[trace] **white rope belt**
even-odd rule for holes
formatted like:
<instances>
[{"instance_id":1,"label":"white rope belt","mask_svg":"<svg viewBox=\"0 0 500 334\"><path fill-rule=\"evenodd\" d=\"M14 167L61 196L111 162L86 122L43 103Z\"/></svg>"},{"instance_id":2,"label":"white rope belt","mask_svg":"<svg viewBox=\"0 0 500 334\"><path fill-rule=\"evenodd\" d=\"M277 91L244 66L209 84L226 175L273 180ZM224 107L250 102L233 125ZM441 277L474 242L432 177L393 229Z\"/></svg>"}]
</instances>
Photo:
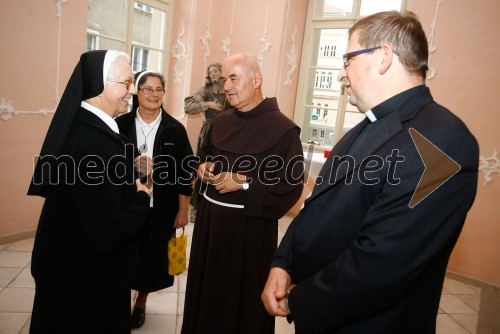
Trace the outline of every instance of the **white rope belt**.
<instances>
[{"instance_id":1,"label":"white rope belt","mask_svg":"<svg viewBox=\"0 0 500 334\"><path fill-rule=\"evenodd\" d=\"M233 204L221 202L211 198L206 194L206 189L205 192L203 194L204 197L209 201L213 203L221 206L233 208L242 209L244 208L244 205L237 204Z\"/></svg>"}]
</instances>

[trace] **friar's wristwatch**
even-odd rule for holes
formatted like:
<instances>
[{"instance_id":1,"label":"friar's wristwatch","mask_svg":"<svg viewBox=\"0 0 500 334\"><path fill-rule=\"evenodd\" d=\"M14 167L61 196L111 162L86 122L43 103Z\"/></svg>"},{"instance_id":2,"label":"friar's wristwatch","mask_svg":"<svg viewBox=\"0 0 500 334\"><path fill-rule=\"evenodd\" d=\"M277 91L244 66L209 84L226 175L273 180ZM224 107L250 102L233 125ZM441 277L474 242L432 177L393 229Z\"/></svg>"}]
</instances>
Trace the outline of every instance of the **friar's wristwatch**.
<instances>
[{"instance_id":1,"label":"friar's wristwatch","mask_svg":"<svg viewBox=\"0 0 500 334\"><path fill-rule=\"evenodd\" d=\"M242 185L242 189L245 191L248 191L250 187L250 183L252 182L252 178L248 177L247 177Z\"/></svg>"}]
</instances>

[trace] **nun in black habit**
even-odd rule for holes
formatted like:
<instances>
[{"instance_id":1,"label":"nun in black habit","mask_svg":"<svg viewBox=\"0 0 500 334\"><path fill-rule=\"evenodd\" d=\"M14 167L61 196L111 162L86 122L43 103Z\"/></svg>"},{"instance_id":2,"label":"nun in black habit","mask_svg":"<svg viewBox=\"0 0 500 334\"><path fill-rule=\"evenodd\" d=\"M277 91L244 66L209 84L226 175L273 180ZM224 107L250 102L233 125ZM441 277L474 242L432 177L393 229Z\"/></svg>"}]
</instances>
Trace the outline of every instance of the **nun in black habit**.
<instances>
[{"instance_id":1,"label":"nun in black habit","mask_svg":"<svg viewBox=\"0 0 500 334\"><path fill-rule=\"evenodd\" d=\"M146 160L142 158L134 159L133 147L119 132L114 116L127 110L129 101L135 90L129 56L125 53L116 51L90 51L82 55L69 81L47 133L34 173L28 194L44 197L45 201L38 225L32 257L31 271L36 283L36 290L30 329L30 333L130 333L130 289L136 251L136 233L141 227L149 211L149 189L136 180L135 169Z\"/></svg>"}]
</instances>

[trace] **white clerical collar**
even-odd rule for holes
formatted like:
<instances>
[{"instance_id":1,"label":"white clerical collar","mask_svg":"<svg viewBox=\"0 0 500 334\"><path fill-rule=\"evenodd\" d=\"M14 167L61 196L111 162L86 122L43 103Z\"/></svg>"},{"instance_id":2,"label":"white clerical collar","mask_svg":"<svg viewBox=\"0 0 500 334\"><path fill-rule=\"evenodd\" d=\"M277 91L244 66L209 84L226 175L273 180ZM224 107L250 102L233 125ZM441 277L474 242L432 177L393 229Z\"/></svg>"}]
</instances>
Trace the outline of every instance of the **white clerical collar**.
<instances>
[{"instance_id":1,"label":"white clerical collar","mask_svg":"<svg viewBox=\"0 0 500 334\"><path fill-rule=\"evenodd\" d=\"M103 111L96 107L91 105L85 101L81 101L81 106L91 112L97 116L110 127L110 129L114 131L116 133L120 133L119 130L118 126L116 122L113 118Z\"/></svg>"},{"instance_id":2,"label":"white clerical collar","mask_svg":"<svg viewBox=\"0 0 500 334\"><path fill-rule=\"evenodd\" d=\"M371 111L373 110L368 110L365 114L365 115L370 121L371 122L375 122L377 119L373 112Z\"/></svg>"}]
</instances>

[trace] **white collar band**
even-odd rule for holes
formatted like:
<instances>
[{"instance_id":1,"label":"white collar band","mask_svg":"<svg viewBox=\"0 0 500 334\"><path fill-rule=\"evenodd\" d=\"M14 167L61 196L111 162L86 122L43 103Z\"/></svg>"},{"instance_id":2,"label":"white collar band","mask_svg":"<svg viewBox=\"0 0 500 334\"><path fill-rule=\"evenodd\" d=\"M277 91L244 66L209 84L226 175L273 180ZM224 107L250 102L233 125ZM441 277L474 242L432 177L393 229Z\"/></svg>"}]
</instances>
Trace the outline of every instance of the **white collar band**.
<instances>
[{"instance_id":1,"label":"white collar band","mask_svg":"<svg viewBox=\"0 0 500 334\"><path fill-rule=\"evenodd\" d=\"M365 115L370 121L371 122L375 122L377 119L373 112L371 111L373 110L368 110L365 114Z\"/></svg>"}]
</instances>

